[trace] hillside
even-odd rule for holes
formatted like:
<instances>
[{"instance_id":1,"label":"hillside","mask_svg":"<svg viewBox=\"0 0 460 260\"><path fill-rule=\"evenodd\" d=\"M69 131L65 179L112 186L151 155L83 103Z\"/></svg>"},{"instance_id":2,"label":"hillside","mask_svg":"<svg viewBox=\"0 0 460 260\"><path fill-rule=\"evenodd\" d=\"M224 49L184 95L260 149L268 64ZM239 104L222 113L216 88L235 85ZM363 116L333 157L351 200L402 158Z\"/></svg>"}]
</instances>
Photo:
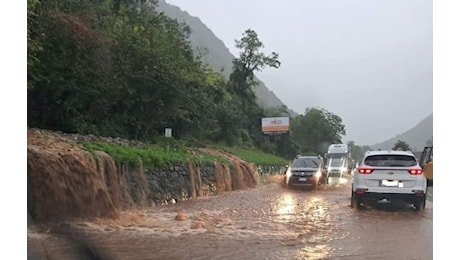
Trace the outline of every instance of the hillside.
<instances>
[{"instance_id":1,"label":"hillside","mask_svg":"<svg viewBox=\"0 0 460 260\"><path fill-rule=\"evenodd\" d=\"M371 146L372 149L389 149L399 140L406 142L414 151L422 151L424 146L428 143L433 143L433 114L431 114L424 119L414 127L403 133L383 142Z\"/></svg>"},{"instance_id":2,"label":"hillside","mask_svg":"<svg viewBox=\"0 0 460 260\"><path fill-rule=\"evenodd\" d=\"M200 19L191 15L185 11L181 10L179 7L171 5L163 0L159 0L157 10L174 19L176 19L180 22L185 22L191 29L190 42L194 50L198 51L205 50L204 62L208 64L216 71L219 72L228 79L232 69L232 61L234 57L225 45L206 25L202 23ZM254 90L258 99L259 105L265 108L274 107L288 107L271 91L270 91L264 83L256 78L259 84ZM289 109L289 113L292 115L296 115L296 113Z\"/></svg>"}]
</instances>

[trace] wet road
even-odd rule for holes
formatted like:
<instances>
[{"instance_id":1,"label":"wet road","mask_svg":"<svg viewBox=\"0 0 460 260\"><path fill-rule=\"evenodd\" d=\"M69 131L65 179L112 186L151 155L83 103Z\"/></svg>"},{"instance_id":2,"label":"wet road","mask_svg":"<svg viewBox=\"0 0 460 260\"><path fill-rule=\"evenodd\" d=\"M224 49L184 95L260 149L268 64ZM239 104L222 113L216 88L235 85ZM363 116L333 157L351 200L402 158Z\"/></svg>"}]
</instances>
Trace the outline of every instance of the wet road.
<instances>
[{"instance_id":1,"label":"wet road","mask_svg":"<svg viewBox=\"0 0 460 260\"><path fill-rule=\"evenodd\" d=\"M378 208L370 208L359 211L350 207L350 183L346 180L332 180L330 185L321 187L316 191L287 189L279 185L276 181L258 185L257 189L229 192L213 197L206 197L164 206L155 207L148 210L123 213L119 221L100 221L93 223L73 223L74 227L83 232L92 243L108 259L317 259L433 259L433 204L428 200L425 211L418 213L406 207ZM70 257L70 252L76 248L72 244L45 233L36 231L32 228L28 233L29 250L49 257L43 259L79 259Z\"/></svg>"}]
</instances>

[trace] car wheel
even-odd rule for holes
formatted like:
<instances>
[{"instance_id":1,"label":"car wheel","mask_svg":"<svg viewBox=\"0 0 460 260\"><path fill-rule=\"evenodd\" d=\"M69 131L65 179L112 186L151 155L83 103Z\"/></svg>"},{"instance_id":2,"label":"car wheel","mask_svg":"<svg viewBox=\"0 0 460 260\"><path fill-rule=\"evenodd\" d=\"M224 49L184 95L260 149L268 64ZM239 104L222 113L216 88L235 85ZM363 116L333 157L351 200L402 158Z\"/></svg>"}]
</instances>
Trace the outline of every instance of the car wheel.
<instances>
[{"instance_id":1,"label":"car wheel","mask_svg":"<svg viewBox=\"0 0 460 260\"><path fill-rule=\"evenodd\" d=\"M415 210L418 211L424 210L426 206L426 195L423 199L415 203L414 204Z\"/></svg>"},{"instance_id":2,"label":"car wheel","mask_svg":"<svg viewBox=\"0 0 460 260\"><path fill-rule=\"evenodd\" d=\"M318 180L318 185L323 185L324 183L324 178L322 177L321 176Z\"/></svg>"},{"instance_id":3,"label":"car wheel","mask_svg":"<svg viewBox=\"0 0 460 260\"><path fill-rule=\"evenodd\" d=\"M362 208L360 200L356 197L355 193L352 190L351 203L351 208L361 209Z\"/></svg>"},{"instance_id":4,"label":"car wheel","mask_svg":"<svg viewBox=\"0 0 460 260\"><path fill-rule=\"evenodd\" d=\"M315 191L317 191L317 186L318 188L319 183L314 183L316 184L313 184L312 190Z\"/></svg>"}]
</instances>

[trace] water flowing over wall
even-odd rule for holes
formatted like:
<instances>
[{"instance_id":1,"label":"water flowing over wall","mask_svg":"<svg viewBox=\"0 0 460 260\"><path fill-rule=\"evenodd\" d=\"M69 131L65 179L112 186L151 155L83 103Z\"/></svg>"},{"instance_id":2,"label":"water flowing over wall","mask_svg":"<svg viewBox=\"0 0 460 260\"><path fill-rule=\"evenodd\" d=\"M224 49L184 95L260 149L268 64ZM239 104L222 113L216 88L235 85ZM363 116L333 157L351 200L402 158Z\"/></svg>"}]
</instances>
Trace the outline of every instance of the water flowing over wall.
<instances>
[{"instance_id":1,"label":"water flowing over wall","mask_svg":"<svg viewBox=\"0 0 460 260\"><path fill-rule=\"evenodd\" d=\"M107 185L104 179L94 166L91 157L77 148L67 147L61 145L63 149L49 148L32 145L28 145L27 152L27 175L28 195L27 199L28 207L28 212L35 221L53 221L70 217L115 217L117 213L117 206L114 199L108 191Z\"/></svg>"},{"instance_id":2,"label":"water flowing over wall","mask_svg":"<svg viewBox=\"0 0 460 260\"><path fill-rule=\"evenodd\" d=\"M225 154L219 155L231 161L233 165L227 165L216 162L212 165L200 165L190 162L186 164L157 168L151 166L145 167L140 160L138 167L131 166L122 162L116 162L107 153L99 151L92 153L85 150L70 140L59 140L43 135L36 131L28 130L27 160L28 210L29 216L36 222L49 222L77 218L85 219L99 217L116 218L121 210L154 206L202 196L209 196L224 192L257 187L259 177L256 166L231 155ZM215 151L203 150L216 155Z\"/></svg>"}]
</instances>

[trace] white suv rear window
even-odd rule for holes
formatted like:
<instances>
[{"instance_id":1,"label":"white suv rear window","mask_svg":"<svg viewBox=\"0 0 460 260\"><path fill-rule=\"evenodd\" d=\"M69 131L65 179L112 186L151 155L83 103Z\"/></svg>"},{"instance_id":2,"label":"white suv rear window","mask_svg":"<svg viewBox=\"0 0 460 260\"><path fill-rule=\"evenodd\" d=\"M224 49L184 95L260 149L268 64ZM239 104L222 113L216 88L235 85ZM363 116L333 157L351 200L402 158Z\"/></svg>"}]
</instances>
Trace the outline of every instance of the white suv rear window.
<instances>
[{"instance_id":1,"label":"white suv rear window","mask_svg":"<svg viewBox=\"0 0 460 260\"><path fill-rule=\"evenodd\" d=\"M407 155L371 155L373 156L369 156L365 159L364 164L369 166L386 167L409 167L417 165L417 161L416 161L415 157Z\"/></svg>"}]
</instances>

